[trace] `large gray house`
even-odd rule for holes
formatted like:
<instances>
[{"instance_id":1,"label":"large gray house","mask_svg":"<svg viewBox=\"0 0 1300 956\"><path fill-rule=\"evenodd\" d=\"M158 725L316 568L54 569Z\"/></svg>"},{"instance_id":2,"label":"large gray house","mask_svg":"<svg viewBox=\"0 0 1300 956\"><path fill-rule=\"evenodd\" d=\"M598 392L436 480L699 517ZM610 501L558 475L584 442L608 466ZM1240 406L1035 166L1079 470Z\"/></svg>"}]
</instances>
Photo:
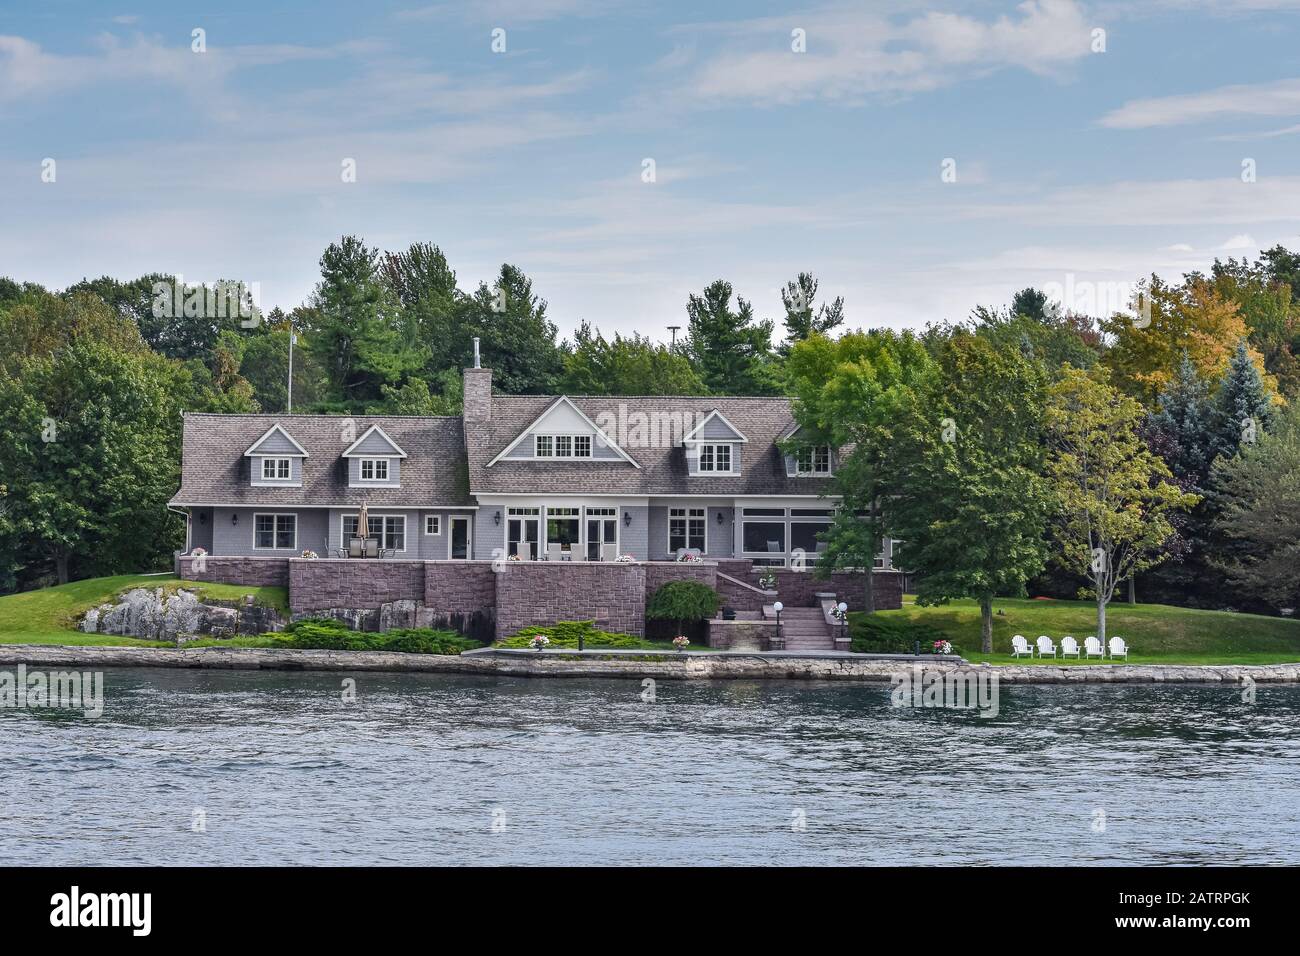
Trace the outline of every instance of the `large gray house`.
<instances>
[{"instance_id":1,"label":"large gray house","mask_svg":"<svg viewBox=\"0 0 1300 956\"><path fill-rule=\"evenodd\" d=\"M782 448L798 432L789 401L781 398L514 396L493 394L491 370L477 367L464 372L464 414L459 417L186 414L184 422L182 484L170 505L187 516L187 551L200 547L211 556L296 557L309 550L321 558L345 558L352 537L374 537L388 559L487 560L501 557L560 561L671 560L693 551L707 559L747 560L751 565L798 566L818 549L817 533L827 528L836 500L830 496L837 451L828 447ZM365 505L369 533L358 536L358 514ZM876 568L890 569L888 546L876 559Z\"/></svg>"}]
</instances>

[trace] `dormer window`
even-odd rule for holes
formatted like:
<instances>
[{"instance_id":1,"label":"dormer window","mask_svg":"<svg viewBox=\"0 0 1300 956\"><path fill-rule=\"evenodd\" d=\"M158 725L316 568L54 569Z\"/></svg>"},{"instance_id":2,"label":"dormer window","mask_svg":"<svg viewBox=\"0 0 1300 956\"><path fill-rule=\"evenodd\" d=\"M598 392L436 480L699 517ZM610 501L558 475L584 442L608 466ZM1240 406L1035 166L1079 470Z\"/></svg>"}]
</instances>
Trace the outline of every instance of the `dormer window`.
<instances>
[{"instance_id":1,"label":"dormer window","mask_svg":"<svg viewBox=\"0 0 1300 956\"><path fill-rule=\"evenodd\" d=\"M360 462L360 477L362 481L387 481L389 477L389 460L385 458L369 459L364 457Z\"/></svg>"},{"instance_id":2,"label":"dormer window","mask_svg":"<svg viewBox=\"0 0 1300 956\"><path fill-rule=\"evenodd\" d=\"M592 435L546 435L540 434L534 436L534 449L536 458L592 458Z\"/></svg>"},{"instance_id":3,"label":"dormer window","mask_svg":"<svg viewBox=\"0 0 1300 956\"><path fill-rule=\"evenodd\" d=\"M812 475L823 476L831 474L831 455L829 446L817 446L808 448L801 448L795 452L796 473L800 475Z\"/></svg>"},{"instance_id":4,"label":"dormer window","mask_svg":"<svg viewBox=\"0 0 1300 956\"><path fill-rule=\"evenodd\" d=\"M286 457L272 458L268 457L262 459L262 479L268 481L288 481L291 477L291 467L290 458Z\"/></svg>"},{"instance_id":5,"label":"dormer window","mask_svg":"<svg viewBox=\"0 0 1300 956\"><path fill-rule=\"evenodd\" d=\"M730 473L732 469L732 449L730 444L700 444L699 449L699 457L698 472Z\"/></svg>"}]
</instances>

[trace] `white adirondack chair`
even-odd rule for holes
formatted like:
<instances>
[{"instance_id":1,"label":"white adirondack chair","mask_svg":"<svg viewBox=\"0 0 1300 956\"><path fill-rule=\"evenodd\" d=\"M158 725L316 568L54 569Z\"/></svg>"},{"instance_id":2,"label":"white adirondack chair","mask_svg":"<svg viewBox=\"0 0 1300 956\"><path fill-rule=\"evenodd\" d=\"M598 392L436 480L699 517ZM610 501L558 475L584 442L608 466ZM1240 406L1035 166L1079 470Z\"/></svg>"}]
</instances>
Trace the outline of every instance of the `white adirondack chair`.
<instances>
[{"instance_id":1,"label":"white adirondack chair","mask_svg":"<svg viewBox=\"0 0 1300 956\"><path fill-rule=\"evenodd\" d=\"M601 560L608 562L615 561L618 556L617 551L617 545L608 543L601 545Z\"/></svg>"},{"instance_id":2,"label":"white adirondack chair","mask_svg":"<svg viewBox=\"0 0 1300 956\"><path fill-rule=\"evenodd\" d=\"M1049 654L1054 658L1057 657L1057 648L1049 636L1045 635L1040 635L1036 643L1039 657L1043 657Z\"/></svg>"},{"instance_id":3,"label":"white adirondack chair","mask_svg":"<svg viewBox=\"0 0 1300 956\"><path fill-rule=\"evenodd\" d=\"M518 550L521 560L530 561L534 560L534 551L535 545L531 542L521 542L518 546Z\"/></svg>"},{"instance_id":4,"label":"white adirondack chair","mask_svg":"<svg viewBox=\"0 0 1300 956\"><path fill-rule=\"evenodd\" d=\"M1098 657L1099 658L1104 658L1104 650L1101 644L1095 636L1088 636L1084 642L1084 653L1086 658Z\"/></svg>"},{"instance_id":5,"label":"white adirondack chair","mask_svg":"<svg viewBox=\"0 0 1300 956\"><path fill-rule=\"evenodd\" d=\"M1013 636L1011 640L1013 657L1017 658L1023 655L1033 657L1033 649L1022 635L1017 634Z\"/></svg>"},{"instance_id":6,"label":"white adirondack chair","mask_svg":"<svg viewBox=\"0 0 1300 956\"><path fill-rule=\"evenodd\" d=\"M548 561L558 561L562 560L562 545L558 543L548 543L546 550Z\"/></svg>"},{"instance_id":7,"label":"white adirondack chair","mask_svg":"<svg viewBox=\"0 0 1300 956\"><path fill-rule=\"evenodd\" d=\"M1073 656L1080 659L1080 648L1075 638L1068 635L1061 638L1061 657L1064 658L1069 656Z\"/></svg>"},{"instance_id":8,"label":"white adirondack chair","mask_svg":"<svg viewBox=\"0 0 1300 956\"><path fill-rule=\"evenodd\" d=\"M1118 636L1110 637L1109 643L1109 656L1112 658L1122 657L1127 660L1129 650L1124 640Z\"/></svg>"}]
</instances>

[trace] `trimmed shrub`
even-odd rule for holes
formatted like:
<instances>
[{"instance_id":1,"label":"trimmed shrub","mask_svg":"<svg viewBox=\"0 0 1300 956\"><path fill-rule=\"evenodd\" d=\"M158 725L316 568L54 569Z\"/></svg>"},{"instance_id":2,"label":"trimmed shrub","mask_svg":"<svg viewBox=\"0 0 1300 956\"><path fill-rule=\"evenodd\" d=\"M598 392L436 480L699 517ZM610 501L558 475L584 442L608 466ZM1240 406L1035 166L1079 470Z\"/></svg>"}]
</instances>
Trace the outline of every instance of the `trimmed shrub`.
<instances>
[{"instance_id":1,"label":"trimmed shrub","mask_svg":"<svg viewBox=\"0 0 1300 956\"><path fill-rule=\"evenodd\" d=\"M850 628L851 650L858 653L912 653L915 645L919 642L921 653L931 653L935 641L950 639L943 631L931 625L902 619L882 617L879 613L872 614L858 613L850 615Z\"/></svg>"},{"instance_id":2,"label":"trimmed shrub","mask_svg":"<svg viewBox=\"0 0 1300 956\"><path fill-rule=\"evenodd\" d=\"M300 649L350 650L372 651L379 650L407 653L454 655L481 645L452 631L427 629L397 629L382 633L361 632L350 630L341 622L330 619L304 619L288 626L282 639L283 646Z\"/></svg>"},{"instance_id":3,"label":"trimmed shrub","mask_svg":"<svg viewBox=\"0 0 1300 956\"><path fill-rule=\"evenodd\" d=\"M595 627L594 620L573 622L559 622L555 625L526 627L509 638L499 642L497 646L509 648L528 648L533 637L539 635L547 636L550 641L549 648L578 648L580 634L585 648L602 647L640 649L646 645L645 641L635 636L601 630Z\"/></svg>"}]
</instances>

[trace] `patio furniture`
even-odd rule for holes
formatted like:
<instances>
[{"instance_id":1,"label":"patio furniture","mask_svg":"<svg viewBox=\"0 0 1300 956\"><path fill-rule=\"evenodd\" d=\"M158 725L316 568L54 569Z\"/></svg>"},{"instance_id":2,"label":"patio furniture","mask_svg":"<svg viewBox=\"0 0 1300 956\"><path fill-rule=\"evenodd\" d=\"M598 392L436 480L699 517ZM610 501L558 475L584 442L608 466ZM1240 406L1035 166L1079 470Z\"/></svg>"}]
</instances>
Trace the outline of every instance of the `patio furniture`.
<instances>
[{"instance_id":1,"label":"patio furniture","mask_svg":"<svg viewBox=\"0 0 1300 956\"><path fill-rule=\"evenodd\" d=\"M1040 635L1036 643L1039 657L1047 656L1049 652L1053 658L1057 657L1057 649L1051 638L1045 635Z\"/></svg>"},{"instance_id":2,"label":"patio furniture","mask_svg":"<svg viewBox=\"0 0 1300 956\"><path fill-rule=\"evenodd\" d=\"M360 558L364 557L365 540L358 537L352 537L348 542L347 558Z\"/></svg>"},{"instance_id":3,"label":"patio furniture","mask_svg":"<svg viewBox=\"0 0 1300 956\"><path fill-rule=\"evenodd\" d=\"M1033 649L1022 635L1017 634L1013 636L1011 641L1013 657L1017 658L1023 655L1033 657Z\"/></svg>"},{"instance_id":4,"label":"patio furniture","mask_svg":"<svg viewBox=\"0 0 1300 956\"><path fill-rule=\"evenodd\" d=\"M521 560L530 561L534 561L534 544L531 542L520 542L517 547L517 554Z\"/></svg>"},{"instance_id":5,"label":"patio furniture","mask_svg":"<svg viewBox=\"0 0 1300 956\"><path fill-rule=\"evenodd\" d=\"M1067 635L1061 639L1061 657L1064 658L1070 656L1074 656L1078 660L1080 657L1080 648L1075 638Z\"/></svg>"},{"instance_id":6,"label":"patio furniture","mask_svg":"<svg viewBox=\"0 0 1300 956\"><path fill-rule=\"evenodd\" d=\"M1095 636L1090 636L1085 639L1084 646L1084 653L1086 658L1098 657L1103 659L1105 655L1104 649L1101 644Z\"/></svg>"},{"instance_id":7,"label":"patio furniture","mask_svg":"<svg viewBox=\"0 0 1300 956\"><path fill-rule=\"evenodd\" d=\"M607 544L600 545L600 560L605 561L612 562L616 560L618 556L616 544Z\"/></svg>"},{"instance_id":8,"label":"patio furniture","mask_svg":"<svg viewBox=\"0 0 1300 956\"><path fill-rule=\"evenodd\" d=\"M1109 639L1109 656L1112 658L1122 657L1127 660L1129 650L1125 642L1122 637L1116 636Z\"/></svg>"},{"instance_id":9,"label":"patio furniture","mask_svg":"<svg viewBox=\"0 0 1300 956\"><path fill-rule=\"evenodd\" d=\"M377 538L366 538L364 541L364 557L369 558L380 558L380 547Z\"/></svg>"},{"instance_id":10,"label":"patio furniture","mask_svg":"<svg viewBox=\"0 0 1300 956\"><path fill-rule=\"evenodd\" d=\"M558 561L562 560L563 549L561 544L557 543L551 543L547 545L547 560L552 561Z\"/></svg>"}]
</instances>

